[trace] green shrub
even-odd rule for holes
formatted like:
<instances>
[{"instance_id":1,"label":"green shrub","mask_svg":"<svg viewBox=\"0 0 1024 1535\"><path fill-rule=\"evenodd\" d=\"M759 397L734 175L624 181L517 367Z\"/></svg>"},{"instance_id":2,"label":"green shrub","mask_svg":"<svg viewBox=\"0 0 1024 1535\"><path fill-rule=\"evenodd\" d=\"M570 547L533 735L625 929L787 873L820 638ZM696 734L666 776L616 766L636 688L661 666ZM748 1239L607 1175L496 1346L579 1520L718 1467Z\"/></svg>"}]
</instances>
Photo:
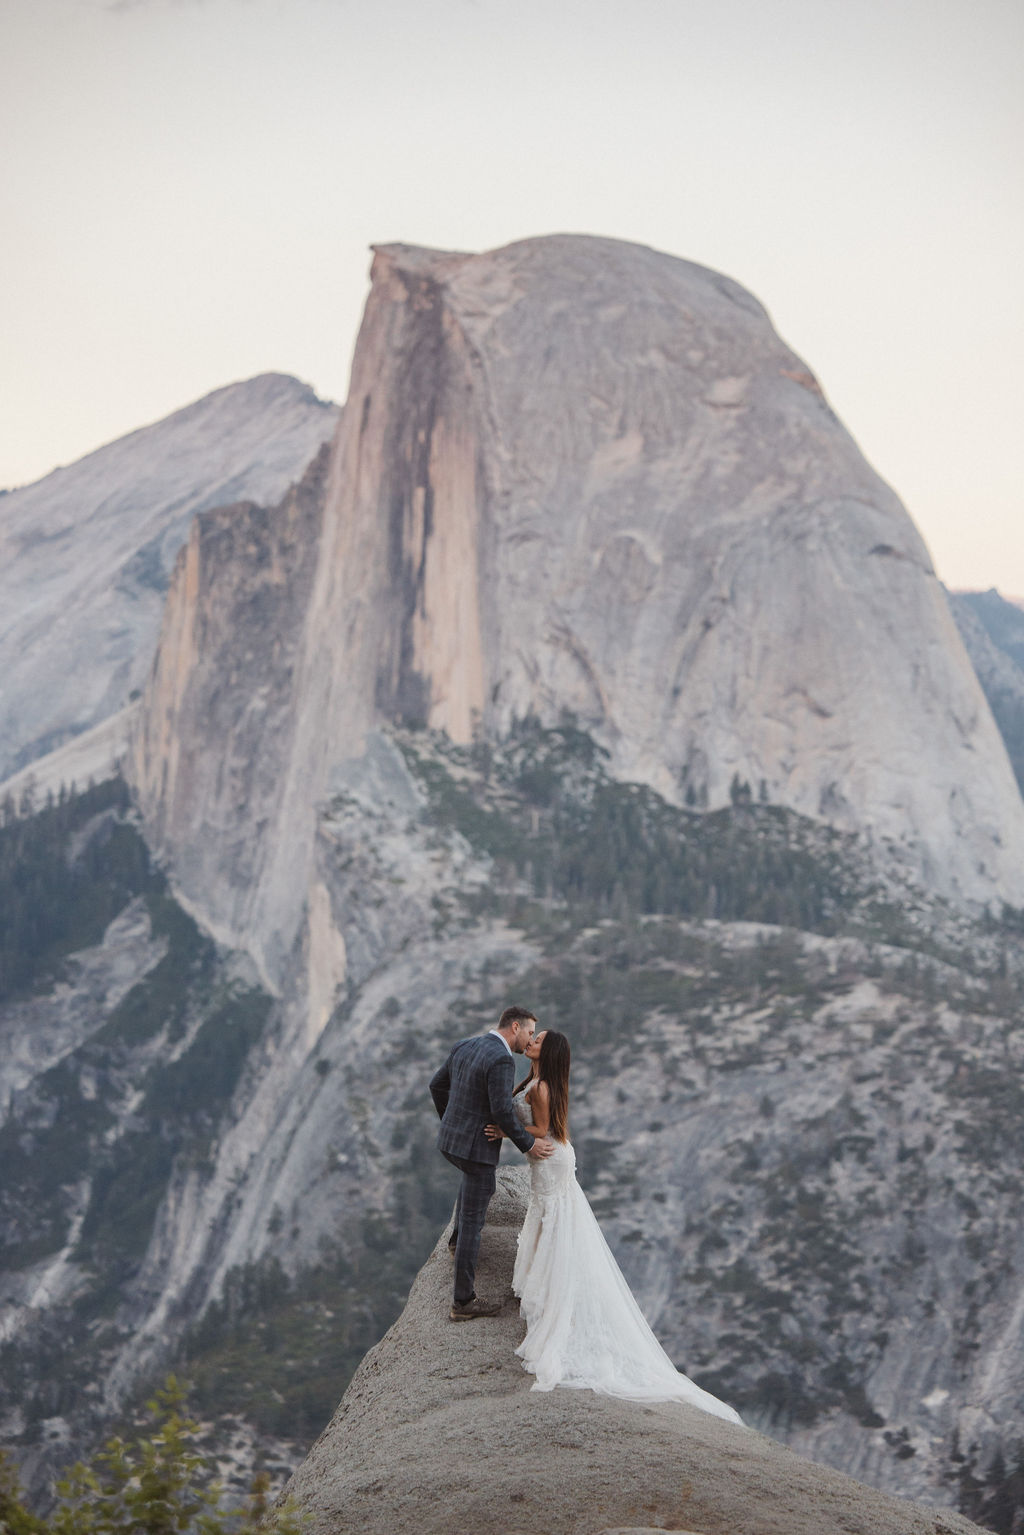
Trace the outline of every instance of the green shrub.
<instances>
[{"instance_id":1,"label":"green shrub","mask_svg":"<svg viewBox=\"0 0 1024 1535\"><path fill-rule=\"evenodd\" d=\"M0 1530L10 1535L173 1535L258 1535L300 1535L305 1521L290 1504L270 1510L267 1495L269 1483L265 1475L255 1478L247 1504L237 1509L227 1509L211 1463L195 1449L199 1423L184 1414L184 1393L172 1376L147 1406L156 1426L152 1433L131 1443L114 1436L87 1464L77 1463L57 1485L58 1503L49 1520L39 1519L24 1506L11 1465L0 1456Z\"/></svg>"}]
</instances>

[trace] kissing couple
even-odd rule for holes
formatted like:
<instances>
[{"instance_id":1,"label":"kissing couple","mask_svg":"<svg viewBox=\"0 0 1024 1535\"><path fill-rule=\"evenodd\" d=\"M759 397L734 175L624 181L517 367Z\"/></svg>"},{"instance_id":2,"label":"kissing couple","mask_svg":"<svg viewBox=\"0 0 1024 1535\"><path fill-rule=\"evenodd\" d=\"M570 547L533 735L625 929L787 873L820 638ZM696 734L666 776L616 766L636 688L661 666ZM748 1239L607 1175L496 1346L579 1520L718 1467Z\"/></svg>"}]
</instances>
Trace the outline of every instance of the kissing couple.
<instances>
[{"instance_id":1,"label":"kissing couple","mask_svg":"<svg viewBox=\"0 0 1024 1535\"><path fill-rule=\"evenodd\" d=\"M475 1268L488 1204L494 1192L501 1141L506 1137L529 1158L530 1194L511 1281L527 1331L516 1353L535 1378L532 1390L575 1387L638 1401L679 1400L739 1424L739 1414L679 1372L659 1343L631 1293L576 1177L576 1156L568 1137L571 1048L565 1034L549 1029L536 1032L537 1016L521 1006L510 1006L489 1032L458 1041L430 1082L430 1092L441 1121L438 1148L461 1174L450 1246L455 1254L454 1298L449 1314L452 1321L491 1317L500 1312L503 1303L482 1300L475 1294ZM514 1056L527 1057L531 1070L516 1088Z\"/></svg>"}]
</instances>

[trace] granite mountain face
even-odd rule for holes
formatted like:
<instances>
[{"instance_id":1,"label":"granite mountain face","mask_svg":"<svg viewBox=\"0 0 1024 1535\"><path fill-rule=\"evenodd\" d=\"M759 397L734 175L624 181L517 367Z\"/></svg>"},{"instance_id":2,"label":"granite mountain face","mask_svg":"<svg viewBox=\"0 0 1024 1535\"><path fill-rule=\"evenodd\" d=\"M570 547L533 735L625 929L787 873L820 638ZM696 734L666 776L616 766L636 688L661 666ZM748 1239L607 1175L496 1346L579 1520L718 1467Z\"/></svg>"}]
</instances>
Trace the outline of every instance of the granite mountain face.
<instances>
[{"instance_id":1,"label":"granite mountain face","mask_svg":"<svg viewBox=\"0 0 1024 1535\"><path fill-rule=\"evenodd\" d=\"M679 802L721 806L737 779L774 802L868 836L936 891L956 900L1024 900L1024 809L1000 739L919 536L897 499L865 462L804 365L779 341L759 303L726 277L619 241L555 236L472 257L397 246L378 249L345 412L331 451L320 552L302 625L291 728L279 737L273 805L242 810L260 823L260 875L241 892L230 879L190 882L185 871L222 803L205 804L139 736L131 769L145 814L203 919L256 949L263 973L281 983L310 905L315 813L339 764L359 757L367 731L386 721L443 729L456 742L503 731L528 714L552 723L566 709L610 751L613 771ZM178 653L160 662L145 705L175 733L175 700L193 684ZM164 618L171 635L192 625L190 567L182 567Z\"/></svg>"},{"instance_id":2,"label":"granite mountain face","mask_svg":"<svg viewBox=\"0 0 1024 1535\"><path fill-rule=\"evenodd\" d=\"M142 428L33 484L4 494L0 507L0 780L111 719L138 696L151 666L170 572L194 516L204 509L250 497L273 505L300 474L335 427L339 411L292 377L269 374L221 389L154 425ZM126 736L123 725L111 750L104 741L97 763L105 767Z\"/></svg>"},{"instance_id":3,"label":"granite mountain face","mask_svg":"<svg viewBox=\"0 0 1024 1535\"><path fill-rule=\"evenodd\" d=\"M573 1035L580 1172L630 1280L675 1359L773 1434L880 1485L950 1503L1024 1430L1024 1401L1007 1365L1019 1327L1016 1223L1020 980L1013 910L1024 902L1024 808L999 734L918 534L750 295L721 275L633 245L562 235L476 256L380 247L345 408L330 447L311 452L271 494L233 487L220 507L200 488L169 582L158 644L125 763L155 872L124 851L124 805L75 810L53 857L69 869L84 858L110 899L108 927L69 929L69 969L0 1004L2 1036L38 1040L10 1056L3 1131L36 1170L0 1209L5 1256L2 1323L29 1405L0 1401L27 1464L52 1465L45 1434L79 1436L170 1358L194 1376L213 1417L240 1354L246 1412L270 1435L333 1407L325 1349L340 1377L394 1315L452 1197L423 1086L449 1038L484 1026L514 993ZM73 1170L57 1127L71 1114L83 1149ZM48 1176L45 1226L31 1211Z\"/></svg>"}]
</instances>

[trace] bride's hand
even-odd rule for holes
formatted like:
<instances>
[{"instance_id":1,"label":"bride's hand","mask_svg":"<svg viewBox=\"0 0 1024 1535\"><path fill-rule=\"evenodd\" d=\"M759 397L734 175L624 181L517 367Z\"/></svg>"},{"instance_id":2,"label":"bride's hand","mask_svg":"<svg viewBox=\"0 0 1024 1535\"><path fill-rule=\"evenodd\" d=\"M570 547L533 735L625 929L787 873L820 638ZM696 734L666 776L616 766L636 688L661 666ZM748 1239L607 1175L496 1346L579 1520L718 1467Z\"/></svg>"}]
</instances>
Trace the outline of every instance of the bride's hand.
<instances>
[{"instance_id":1,"label":"bride's hand","mask_svg":"<svg viewBox=\"0 0 1024 1535\"><path fill-rule=\"evenodd\" d=\"M487 1138L491 1141L496 1141L504 1138L504 1133L498 1125L494 1124L487 1124L484 1128L484 1132Z\"/></svg>"}]
</instances>

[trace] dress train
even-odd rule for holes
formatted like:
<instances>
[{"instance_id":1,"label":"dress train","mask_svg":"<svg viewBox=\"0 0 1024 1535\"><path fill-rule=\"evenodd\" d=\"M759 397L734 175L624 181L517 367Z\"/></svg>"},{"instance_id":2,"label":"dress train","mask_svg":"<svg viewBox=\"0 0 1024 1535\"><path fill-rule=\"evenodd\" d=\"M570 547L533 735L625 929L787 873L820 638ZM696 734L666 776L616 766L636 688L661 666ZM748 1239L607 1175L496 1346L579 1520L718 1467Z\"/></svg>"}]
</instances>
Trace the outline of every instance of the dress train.
<instances>
[{"instance_id":1,"label":"dress train","mask_svg":"<svg viewBox=\"0 0 1024 1535\"><path fill-rule=\"evenodd\" d=\"M531 1161L531 1192L518 1246L512 1282L528 1331L516 1353L536 1379L533 1389L548 1391L557 1386L580 1388L637 1401L681 1400L729 1421L742 1422L737 1413L678 1371L656 1338L630 1291L575 1175L576 1155L570 1143L554 1142L554 1154L542 1161ZM524 1122L530 1122L525 1093L514 1103Z\"/></svg>"}]
</instances>

